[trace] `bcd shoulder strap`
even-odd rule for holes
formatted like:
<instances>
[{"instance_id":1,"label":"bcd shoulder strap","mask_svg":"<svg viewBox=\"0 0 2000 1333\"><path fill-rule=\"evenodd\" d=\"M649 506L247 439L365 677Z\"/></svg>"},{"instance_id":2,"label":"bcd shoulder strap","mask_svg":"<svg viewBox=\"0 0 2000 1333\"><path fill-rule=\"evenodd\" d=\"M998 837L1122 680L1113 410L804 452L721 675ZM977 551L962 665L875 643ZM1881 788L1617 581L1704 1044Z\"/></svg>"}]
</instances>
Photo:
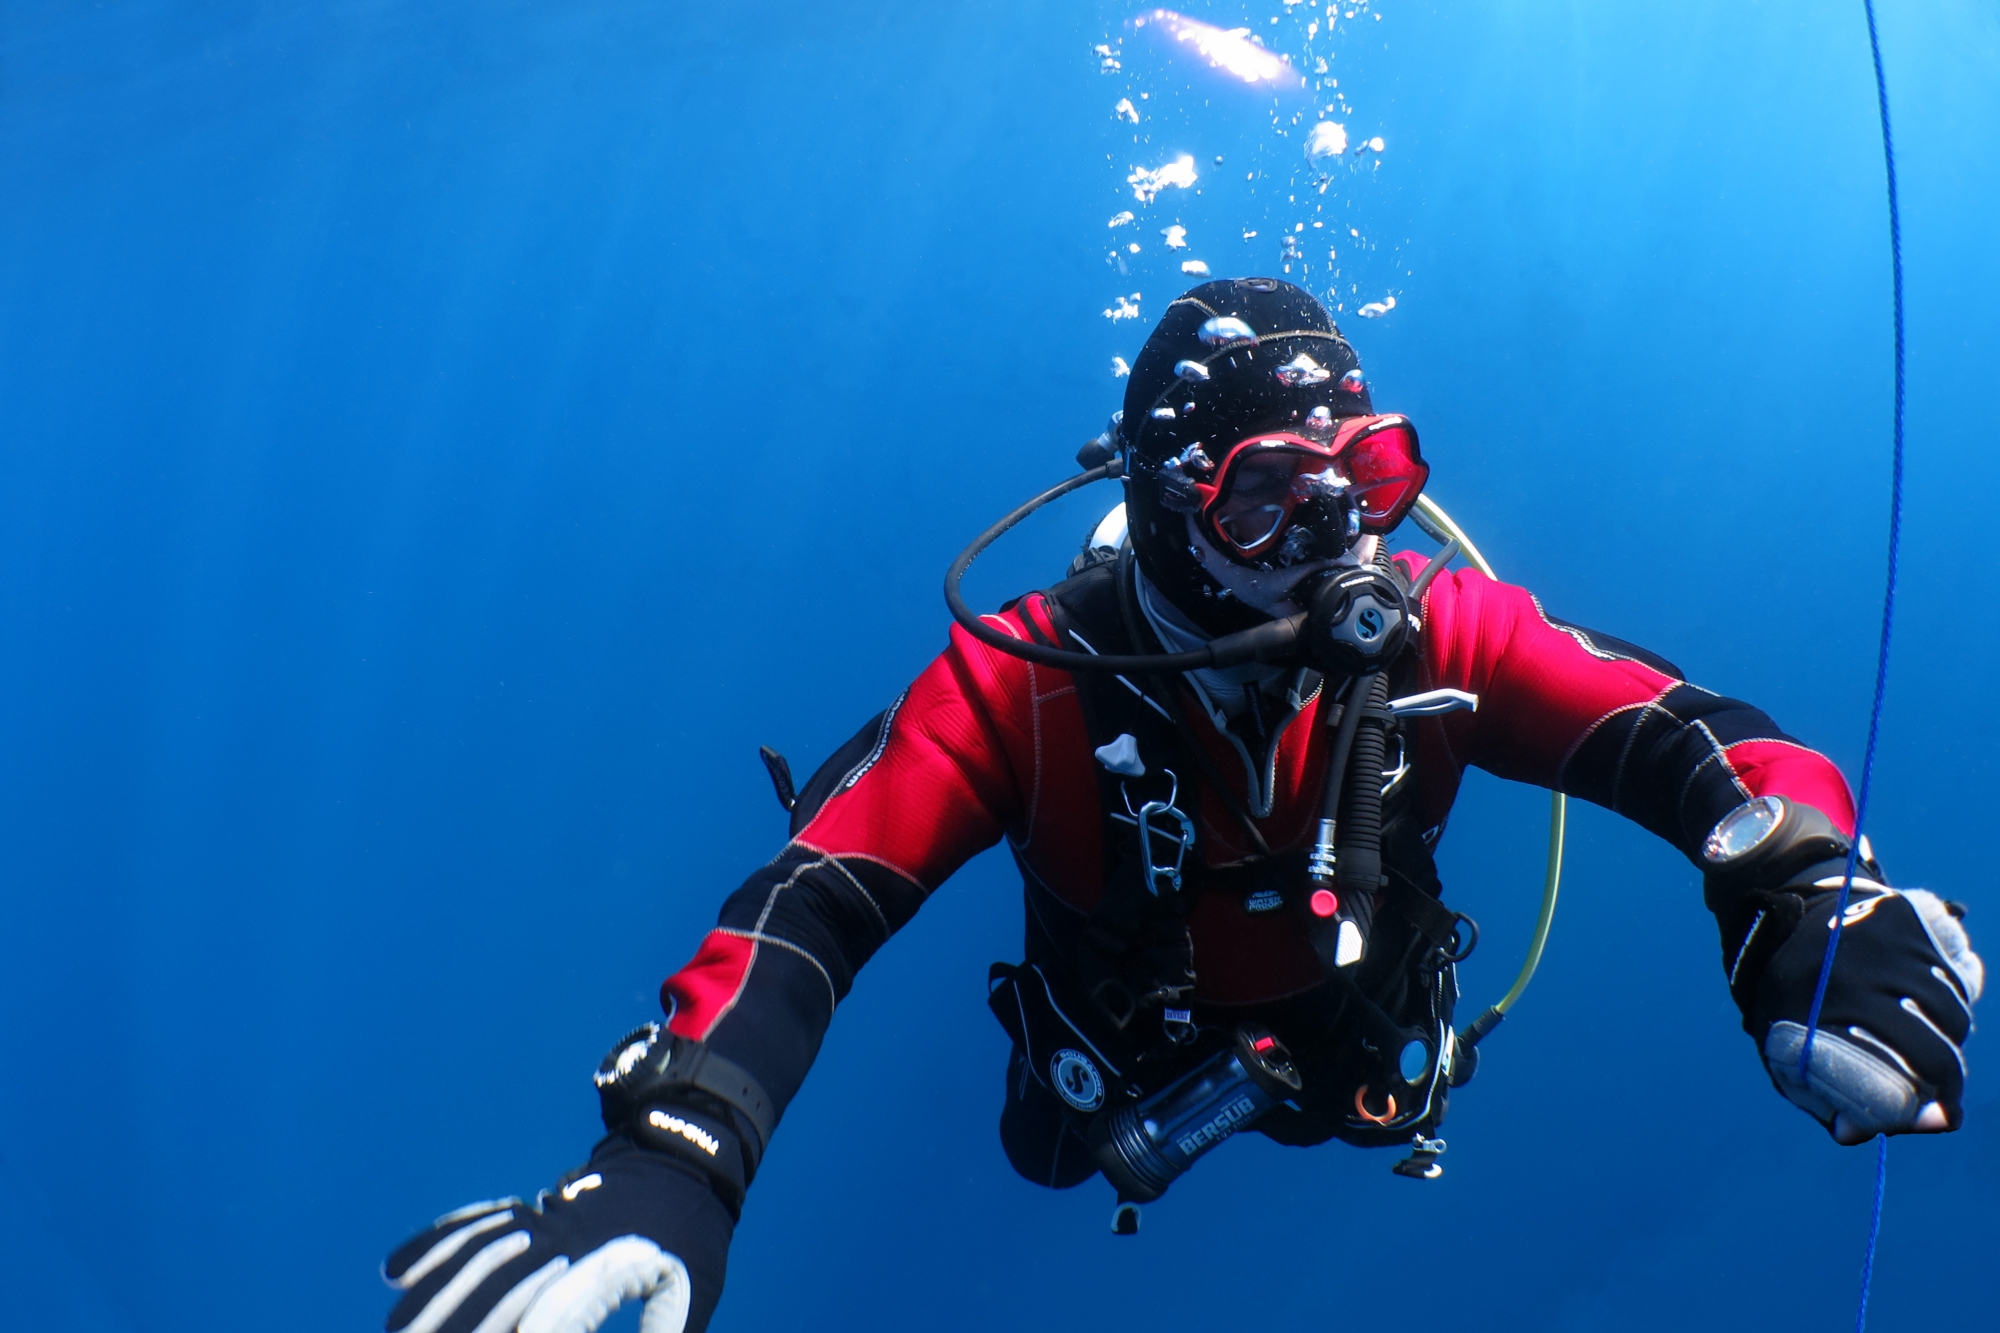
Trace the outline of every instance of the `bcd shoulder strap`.
<instances>
[{"instance_id":1,"label":"bcd shoulder strap","mask_svg":"<svg viewBox=\"0 0 2000 1333\"><path fill-rule=\"evenodd\" d=\"M1199 876L1199 853L1173 845L1173 821L1149 827L1151 848L1142 843L1139 815L1153 802L1181 811L1193 809L1200 783L1164 702L1148 694L1140 682L1107 673L1077 673L1074 677L1090 746L1094 752L1128 737L1146 771L1138 775L1115 773L1100 759L1092 763L1102 815L1102 896L1085 924L1074 967L1097 1014L1143 1047L1148 1036L1132 1026L1146 1011L1158 1009L1170 1041L1192 1031L1186 1017L1196 977L1184 906L1192 884L1176 888L1153 867L1179 862L1190 876ZM1109 654L1157 652L1156 646L1133 643L1119 612L1117 579L1127 572L1123 562L1105 562L1085 570L1043 594L1057 637L1071 641L1062 646Z\"/></svg>"}]
</instances>

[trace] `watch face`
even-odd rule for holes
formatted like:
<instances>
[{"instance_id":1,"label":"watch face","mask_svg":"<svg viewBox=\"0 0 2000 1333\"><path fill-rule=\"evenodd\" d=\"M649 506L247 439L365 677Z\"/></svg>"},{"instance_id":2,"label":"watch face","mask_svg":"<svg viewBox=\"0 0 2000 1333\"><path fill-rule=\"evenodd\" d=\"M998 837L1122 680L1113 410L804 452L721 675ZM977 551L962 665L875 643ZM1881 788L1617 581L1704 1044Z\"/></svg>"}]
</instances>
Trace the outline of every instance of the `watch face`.
<instances>
[{"instance_id":1,"label":"watch face","mask_svg":"<svg viewBox=\"0 0 2000 1333\"><path fill-rule=\"evenodd\" d=\"M594 1078L596 1085L602 1089L627 1077L649 1053L659 1036L659 1027L653 1023L632 1033L605 1059Z\"/></svg>"},{"instance_id":2,"label":"watch face","mask_svg":"<svg viewBox=\"0 0 2000 1333\"><path fill-rule=\"evenodd\" d=\"M1731 811L1720 820L1704 842L1703 859L1711 865L1720 867L1734 863L1764 843L1783 821L1787 808L1781 797L1767 796L1751 800Z\"/></svg>"}]
</instances>

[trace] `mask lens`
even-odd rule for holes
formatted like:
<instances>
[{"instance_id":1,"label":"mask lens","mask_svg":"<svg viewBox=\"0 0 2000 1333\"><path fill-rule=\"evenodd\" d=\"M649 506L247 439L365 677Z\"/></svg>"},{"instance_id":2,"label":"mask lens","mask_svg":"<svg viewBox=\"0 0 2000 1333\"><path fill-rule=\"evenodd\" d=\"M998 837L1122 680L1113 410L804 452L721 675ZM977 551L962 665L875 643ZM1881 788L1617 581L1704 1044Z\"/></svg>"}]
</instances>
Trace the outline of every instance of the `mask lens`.
<instances>
[{"instance_id":1,"label":"mask lens","mask_svg":"<svg viewBox=\"0 0 2000 1333\"><path fill-rule=\"evenodd\" d=\"M1282 446L1254 446L1238 455L1223 482L1222 492L1211 514L1217 531L1241 552L1250 552L1274 539L1287 521L1295 503L1292 489L1294 478L1306 459Z\"/></svg>"},{"instance_id":2,"label":"mask lens","mask_svg":"<svg viewBox=\"0 0 2000 1333\"><path fill-rule=\"evenodd\" d=\"M1210 535L1236 557L1256 560L1285 540L1300 507L1310 506L1308 516L1299 520L1321 526L1336 519L1344 525L1357 520L1364 531L1386 532L1400 522L1428 479L1428 468L1419 455L1415 431L1402 417L1352 418L1332 443L1322 443L1287 433L1245 440L1227 453L1214 487L1197 487L1208 500L1201 513ZM1354 529L1330 535L1330 554L1344 548Z\"/></svg>"},{"instance_id":3,"label":"mask lens","mask_svg":"<svg viewBox=\"0 0 2000 1333\"><path fill-rule=\"evenodd\" d=\"M1298 483L1303 475L1324 473L1330 463L1327 454L1275 440L1248 444L1235 452L1226 464L1217 497L1207 514L1217 534L1241 554L1254 555L1275 541L1282 533L1302 497Z\"/></svg>"},{"instance_id":4,"label":"mask lens","mask_svg":"<svg viewBox=\"0 0 2000 1333\"><path fill-rule=\"evenodd\" d=\"M1341 453L1342 460L1352 476L1354 500L1365 530L1384 531L1395 526L1421 491L1429 473L1419 454L1413 429L1401 422L1364 435Z\"/></svg>"}]
</instances>

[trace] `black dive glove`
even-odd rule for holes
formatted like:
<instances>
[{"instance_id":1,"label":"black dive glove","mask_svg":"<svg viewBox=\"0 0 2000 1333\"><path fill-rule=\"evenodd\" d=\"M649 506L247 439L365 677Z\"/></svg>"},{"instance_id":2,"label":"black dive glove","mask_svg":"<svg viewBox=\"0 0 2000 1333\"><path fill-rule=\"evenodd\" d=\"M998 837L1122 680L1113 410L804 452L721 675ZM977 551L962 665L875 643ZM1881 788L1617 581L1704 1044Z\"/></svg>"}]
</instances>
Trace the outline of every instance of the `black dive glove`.
<instances>
[{"instance_id":1,"label":"black dive glove","mask_svg":"<svg viewBox=\"0 0 2000 1333\"><path fill-rule=\"evenodd\" d=\"M1959 1128L1966 1070L1963 1045L1972 1028L1972 1008L1983 988L1984 970L1960 921L1963 912L1927 891L1890 889L1871 857L1858 862L1836 956L1804 1072L1800 1069L1811 1005L1837 908L1849 843L1818 810L1776 796L1750 801L1723 819L1703 846L1708 904L1718 917L1729 986L1777 1090L1816 1118L1842 1144L1860 1143L1878 1133L1942 1132Z\"/></svg>"},{"instance_id":2,"label":"black dive glove","mask_svg":"<svg viewBox=\"0 0 2000 1333\"><path fill-rule=\"evenodd\" d=\"M675 1159L615 1136L602 1141L589 1163L531 1204L512 1199L475 1204L446 1215L395 1252L383 1268L389 1283L406 1291L386 1321L389 1333L593 1333L625 1300L644 1300L643 1333L700 1333L720 1296L734 1220L703 1176Z\"/></svg>"},{"instance_id":3,"label":"black dive glove","mask_svg":"<svg viewBox=\"0 0 2000 1333\"><path fill-rule=\"evenodd\" d=\"M404 1293L385 1325L391 1333L593 1333L625 1300L644 1300L641 1333L702 1333L722 1291L728 1248L743 1197L775 1121L768 1100L747 1073L696 1043L649 1025L630 1034L606 1057L596 1076L609 1136L598 1144L589 1162L528 1205L515 1198L474 1204L446 1215L389 1256L383 1276Z\"/></svg>"}]
</instances>

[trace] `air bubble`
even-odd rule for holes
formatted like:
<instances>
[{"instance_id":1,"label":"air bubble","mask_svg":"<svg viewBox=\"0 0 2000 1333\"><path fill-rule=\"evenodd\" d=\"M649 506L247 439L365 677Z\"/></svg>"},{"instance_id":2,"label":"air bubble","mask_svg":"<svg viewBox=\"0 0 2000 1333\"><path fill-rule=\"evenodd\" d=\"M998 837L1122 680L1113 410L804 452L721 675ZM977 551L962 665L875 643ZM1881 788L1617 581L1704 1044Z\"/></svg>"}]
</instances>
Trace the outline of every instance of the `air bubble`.
<instances>
[{"instance_id":1,"label":"air bubble","mask_svg":"<svg viewBox=\"0 0 2000 1333\"><path fill-rule=\"evenodd\" d=\"M1211 378L1209 368L1197 361L1184 359L1177 362L1174 367L1174 373L1180 380L1196 383L1206 382Z\"/></svg>"},{"instance_id":2,"label":"air bubble","mask_svg":"<svg viewBox=\"0 0 2000 1333\"><path fill-rule=\"evenodd\" d=\"M1328 174L1345 153L1349 144L1344 125L1329 121L1321 121L1313 127L1305 142L1305 154L1310 164L1323 175Z\"/></svg>"},{"instance_id":3,"label":"air bubble","mask_svg":"<svg viewBox=\"0 0 2000 1333\"><path fill-rule=\"evenodd\" d=\"M1256 343L1257 335L1244 320L1231 316L1217 316L1209 319L1200 326L1199 337L1204 344L1214 347L1229 347Z\"/></svg>"},{"instance_id":4,"label":"air bubble","mask_svg":"<svg viewBox=\"0 0 2000 1333\"><path fill-rule=\"evenodd\" d=\"M1193 157L1184 153L1172 162L1155 169L1134 166L1126 179L1132 187L1134 195L1140 202L1150 204L1161 191L1168 188L1189 188L1197 179Z\"/></svg>"},{"instance_id":5,"label":"air bubble","mask_svg":"<svg viewBox=\"0 0 2000 1333\"><path fill-rule=\"evenodd\" d=\"M1332 378L1332 372L1318 363L1306 353L1301 352L1290 361L1276 368L1272 373L1279 381L1289 387L1306 387L1323 383Z\"/></svg>"},{"instance_id":6,"label":"air bubble","mask_svg":"<svg viewBox=\"0 0 2000 1333\"><path fill-rule=\"evenodd\" d=\"M1357 367L1350 370L1343 375L1338 386L1343 390L1350 393L1360 393L1366 388L1365 374L1361 368ZM1326 409L1315 409L1322 412Z\"/></svg>"}]
</instances>

